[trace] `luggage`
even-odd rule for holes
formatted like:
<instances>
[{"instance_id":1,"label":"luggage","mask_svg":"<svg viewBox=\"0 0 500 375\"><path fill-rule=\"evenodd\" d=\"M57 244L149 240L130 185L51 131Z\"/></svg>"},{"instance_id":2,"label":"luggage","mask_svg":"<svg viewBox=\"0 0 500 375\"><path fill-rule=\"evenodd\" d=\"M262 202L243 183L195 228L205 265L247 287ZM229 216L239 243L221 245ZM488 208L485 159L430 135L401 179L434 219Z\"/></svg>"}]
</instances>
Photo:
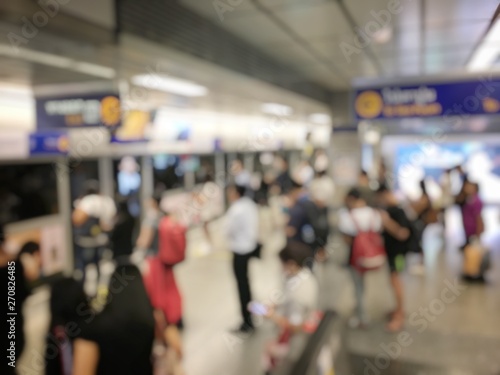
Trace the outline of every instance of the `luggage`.
<instances>
[{"instance_id":1,"label":"luggage","mask_svg":"<svg viewBox=\"0 0 500 375\"><path fill-rule=\"evenodd\" d=\"M472 243L466 246L464 250L463 273L464 276L469 278L476 279L483 278L485 273L490 267L490 255L489 251L484 248L478 241L473 241Z\"/></svg>"}]
</instances>

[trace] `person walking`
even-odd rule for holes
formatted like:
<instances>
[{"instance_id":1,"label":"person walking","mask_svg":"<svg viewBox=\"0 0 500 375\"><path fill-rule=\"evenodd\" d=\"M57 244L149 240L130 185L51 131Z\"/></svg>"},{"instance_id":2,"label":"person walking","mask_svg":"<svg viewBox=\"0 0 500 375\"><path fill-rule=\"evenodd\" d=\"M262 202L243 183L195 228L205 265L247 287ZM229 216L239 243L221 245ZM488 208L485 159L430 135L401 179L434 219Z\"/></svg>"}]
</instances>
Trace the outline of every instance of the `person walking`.
<instances>
[{"instance_id":1,"label":"person walking","mask_svg":"<svg viewBox=\"0 0 500 375\"><path fill-rule=\"evenodd\" d=\"M253 200L245 195L246 190L244 186L232 185L227 188L227 196L230 206L226 215L226 231L230 249L233 253L233 269L236 280L238 290L241 313L243 321L236 331L242 333L250 333L255 329L249 312L247 307L251 300L251 293L248 272L249 261L258 246L258 209Z\"/></svg>"}]
</instances>

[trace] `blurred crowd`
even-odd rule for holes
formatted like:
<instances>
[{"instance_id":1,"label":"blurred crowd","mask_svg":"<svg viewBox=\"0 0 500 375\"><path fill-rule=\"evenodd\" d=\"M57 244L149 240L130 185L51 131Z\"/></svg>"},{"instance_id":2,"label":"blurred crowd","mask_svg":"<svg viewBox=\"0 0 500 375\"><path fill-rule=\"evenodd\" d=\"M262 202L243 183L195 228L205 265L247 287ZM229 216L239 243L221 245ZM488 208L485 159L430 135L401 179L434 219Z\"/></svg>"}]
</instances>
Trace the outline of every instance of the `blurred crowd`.
<instances>
[{"instance_id":1,"label":"blurred crowd","mask_svg":"<svg viewBox=\"0 0 500 375\"><path fill-rule=\"evenodd\" d=\"M277 326L277 336L265 348L265 371L271 372L285 355L296 333L314 331L321 316L318 306L318 283L315 275L318 265L328 260L332 238L340 235L348 250L344 265L349 270L354 286L356 306L349 323L354 328L368 326L369 318L364 302L365 274L387 266L397 307L388 314L387 331L399 332L405 324L404 291L400 273L406 269L408 254L416 254L421 260L408 271L414 274L424 274L423 234L427 226L439 222L446 226L445 211L454 205L460 207L466 241L463 245L465 276L471 280L483 280L487 264L486 255L479 250L479 238L484 230L479 185L469 179L460 166L442 172L442 197L433 201L428 194L425 179L420 182L421 196L416 200L403 199L392 191L383 171L374 178L361 170L356 185L348 189L338 209L335 205L336 190L325 150L305 155L292 170L285 158L276 156L258 179L245 169L243 161L236 158L228 168L228 177L220 187L208 172L203 182L210 185L209 190L224 189L228 206L223 227L227 245L232 254L232 267L240 304L241 322L232 332L237 335L250 335L255 330L254 316L263 316ZM158 190L147 200L140 225L125 198L114 199L101 193L97 181L87 180L83 193L73 204L72 218L75 253L75 272L73 276L57 278L51 282L50 311L51 315L43 367L47 375L58 374L90 375L99 374L182 374L183 347L182 342L183 316L182 295L176 283L174 267L186 259L188 224L175 212L164 212L165 191ZM277 201L283 220L274 224L276 231L284 232L286 239L278 257L282 264L284 285L282 296L272 303L257 301L252 298L249 264L252 259L261 257L263 246L259 234L259 206L269 206ZM40 249L37 243L27 242L15 257L8 251L3 230L1 236L0 269L2 276L15 282L9 290L17 298L10 311L17 314L14 350L9 342L6 349L15 361L23 351L24 342L22 306L34 282L40 275ZM208 224L209 219L201 217L206 240L214 246ZM13 367L7 365L3 374L15 373ZM452 180L459 181L459 189L452 187Z\"/></svg>"}]
</instances>

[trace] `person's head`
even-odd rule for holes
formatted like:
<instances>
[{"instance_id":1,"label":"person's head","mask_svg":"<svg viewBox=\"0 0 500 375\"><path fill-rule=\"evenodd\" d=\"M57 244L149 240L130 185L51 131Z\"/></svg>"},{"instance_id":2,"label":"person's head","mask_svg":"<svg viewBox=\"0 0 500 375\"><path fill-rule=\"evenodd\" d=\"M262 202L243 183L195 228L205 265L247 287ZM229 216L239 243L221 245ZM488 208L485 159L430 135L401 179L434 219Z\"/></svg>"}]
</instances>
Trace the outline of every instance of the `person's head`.
<instances>
[{"instance_id":1,"label":"person's head","mask_svg":"<svg viewBox=\"0 0 500 375\"><path fill-rule=\"evenodd\" d=\"M323 207L327 206L332 199L334 192L333 187L329 180L321 178L317 178L319 179L314 179L311 183L309 188L311 200L319 207Z\"/></svg>"},{"instance_id":2,"label":"person's head","mask_svg":"<svg viewBox=\"0 0 500 375\"><path fill-rule=\"evenodd\" d=\"M78 312L83 310L88 306L88 301L81 284L72 278L64 278L55 282L52 287L50 302L49 301L51 316L51 326L63 325L64 326L69 323L72 322L78 323L81 318Z\"/></svg>"},{"instance_id":3,"label":"person's head","mask_svg":"<svg viewBox=\"0 0 500 375\"><path fill-rule=\"evenodd\" d=\"M149 198L148 203L148 208L156 210L160 210L160 206L162 198L162 194L158 193L155 193Z\"/></svg>"},{"instance_id":4,"label":"person's head","mask_svg":"<svg viewBox=\"0 0 500 375\"><path fill-rule=\"evenodd\" d=\"M473 196L479 193L479 185L469 180L465 180L464 183L463 190L464 188L464 193L468 196Z\"/></svg>"},{"instance_id":5,"label":"person's head","mask_svg":"<svg viewBox=\"0 0 500 375\"><path fill-rule=\"evenodd\" d=\"M364 187L368 187L369 185L369 177L366 171L362 170L361 171L358 177L358 185Z\"/></svg>"},{"instance_id":6,"label":"person's head","mask_svg":"<svg viewBox=\"0 0 500 375\"><path fill-rule=\"evenodd\" d=\"M227 187L227 192L226 190L227 197L229 202L232 203L236 201L245 195L246 191L246 187L239 185L234 184Z\"/></svg>"},{"instance_id":7,"label":"person's head","mask_svg":"<svg viewBox=\"0 0 500 375\"><path fill-rule=\"evenodd\" d=\"M25 276L29 281L33 281L39 278L40 276L42 266L42 262L40 246L37 242L32 241L28 241L22 246L18 255L19 260L21 261L25 270Z\"/></svg>"},{"instance_id":8,"label":"person's head","mask_svg":"<svg viewBox=\"0 0 500 375\"><path fill-rule=\"evenodd\" d=\"M244 168L243 169L243 164L242 160L238 159L236 159L232 161L230 171L232 175L236 175L240 173Z\"/></svg>"},{"instance_id":9,"label":"person's head","mask_svg":"<svg viewBox=\"0 0 500 375\"><path fill-rule=\"evenodd\" d=\"M293 177L291 180L292 183L290 188L288 192L288 196L292 201L296 201L299 198L303 191L303 185L295 179Z\"/></svg>"},{"instance_id":10,"label":"person's head","mask_svg":"<svg viewBox=\"0 0 500 375\"><path fill-rule=\"evenodd\" d=\"M84 191L83 195L85 196L90 195L95 195L100 194L100 190L99 183L97 180L87 180L84 185Z\"/></svg>"},{"instance_id":11,"label":"person's head","mask_svg":"<svg viewBox=\"0 0 500 375\"><path fill-rule=\"evenodd\" d=\"M310 247L300 242L296 241L289 241L281 251L280 250L279 257L283 265L284 273L288 276L292 276L298 273L302 268L306 266L313 261L312 253Z\"/></svg>"},{"instance_id":12,"label":"person's head","mask_svg":"<svg viewBox=\"0 0 500 375\"><path fill-rule=\"evenodd\" d=\"M380 204L382 207L386 207L391 205L395 203L395 197L394 195L386 185L382 184L377 190L377 194L378 200Z\"/></svg>"},{"instance_id":13,"label":"person's head","mask_svg":"<svg viewBox=\"0 0 500 375\"><path fill-rule=\"evenodd\" d=\"M345 200L346 208L351 209L366 206L366 203L362 196L360 192L357 188L351 188L346 195Z\"/></svg>"},{"instance_id":14,"label":"person's head","mask_svg":"<svg viewBox=\"0 0 500 375\"><path fill-rule=\"evenodd\" d=\"M117 260L117 264L109 282L109 294L108 299L101 314L111 316L113 319L121 324L125 323L144 324L150 325L154 328L153 308L152 307L144 285L142 276L137 266L133 265L128 257L124 257ZM123 327L124 330L129 327Z\"/></svg>"}]
</instances>

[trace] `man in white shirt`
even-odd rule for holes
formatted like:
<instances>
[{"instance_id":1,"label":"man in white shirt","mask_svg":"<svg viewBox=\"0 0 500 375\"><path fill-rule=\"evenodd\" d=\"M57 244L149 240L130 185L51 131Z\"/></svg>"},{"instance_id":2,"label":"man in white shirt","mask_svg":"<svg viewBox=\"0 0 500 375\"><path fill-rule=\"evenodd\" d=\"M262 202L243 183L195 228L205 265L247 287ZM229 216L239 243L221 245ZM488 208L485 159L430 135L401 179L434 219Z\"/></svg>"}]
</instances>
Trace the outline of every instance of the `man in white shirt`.
<instances>
[{"instance_id":1,"label":"man in white shirt","mask_svg":"<svg viewBox=\"0 0 500 375\"><path fill-rule=\"evenodd\" d=\"M233 268L238 288L241 311L243 322L238 329L239 332L247 333L253 331L254 327L251 319L251 315L247 307L251 299L251 294L248 276L248 267L249 261L258 244L258 209L256 204L249 197L245 196L246 188L238 185L234 185L227 188L227 195L230 206L226 215L226 231L230 250L234 253L233 262Z\"/></svg>"}]
</instances>

